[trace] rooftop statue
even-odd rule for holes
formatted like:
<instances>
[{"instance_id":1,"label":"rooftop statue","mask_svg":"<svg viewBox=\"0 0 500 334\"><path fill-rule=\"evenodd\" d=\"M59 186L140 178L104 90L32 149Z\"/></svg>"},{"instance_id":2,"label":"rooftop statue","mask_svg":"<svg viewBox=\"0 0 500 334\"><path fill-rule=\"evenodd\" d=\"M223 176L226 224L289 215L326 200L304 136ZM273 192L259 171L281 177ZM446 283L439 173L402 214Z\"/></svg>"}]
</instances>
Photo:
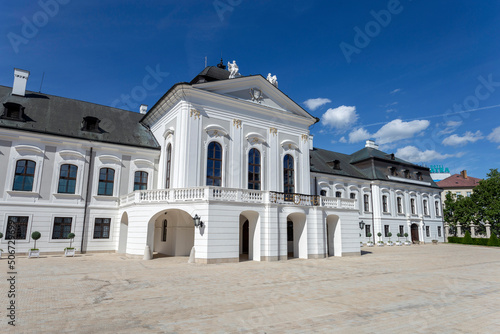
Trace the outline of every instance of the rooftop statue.
<instances>
[{"instance_id":1,"label":"rooftop statue","mask_svg":"<svg viewBox=\"0 0 500 334\"><path fill-rule=\"evenodd\" d=\"M270 83L276 87L278 87L278 85L277 76L275 75L271 76L271 73L268 73L267 79Z\"/></svg>"},{"instance_id":2,"label":"rooftop statue","mask_svg":"<svg viewBox=\"0 0 500 334\"><path fill-rule=\"evenodd\" d=\"M237 65L235 60L232 61L234 62L228 62L227 67L230 74L229 78L235 78L241 76L241 75L239 72L239 68Z\"/></svg>"}]
</instances>

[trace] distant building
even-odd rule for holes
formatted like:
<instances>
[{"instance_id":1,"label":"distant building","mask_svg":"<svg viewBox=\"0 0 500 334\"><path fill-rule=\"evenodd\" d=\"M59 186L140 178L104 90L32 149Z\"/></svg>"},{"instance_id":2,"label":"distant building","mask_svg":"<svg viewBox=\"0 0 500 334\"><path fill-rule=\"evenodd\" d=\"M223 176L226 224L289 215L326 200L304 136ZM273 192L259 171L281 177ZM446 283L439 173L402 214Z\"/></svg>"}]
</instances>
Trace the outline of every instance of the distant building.
<instances>
[{"instance_id":1,"label":"distant building","mask_svg":"<svg viewBox=\"0 0 500 334\"><path fill-rule=\"evenodd\" d=\"M447 178L451 176L451 174L449 170L449 168L445 167L442 165L431 165L430 168L430 175L434 182L437 182Z\"/></svg>"},{"instance_id":2,"label":"distant building","mask_svg":"<svg viewBox=\"0 0 500 334\"><path fill-rule=\"evenodd\" d=\"M442 195L442 202L444 203L447 193L450 192L458 196L470 197L474 189L479 183L483 179L468 176L466 170L462 170L459 174L455 174L448 177L438 182L437 181L437 185L443 189Z\"/></svg>"}]
</instances>

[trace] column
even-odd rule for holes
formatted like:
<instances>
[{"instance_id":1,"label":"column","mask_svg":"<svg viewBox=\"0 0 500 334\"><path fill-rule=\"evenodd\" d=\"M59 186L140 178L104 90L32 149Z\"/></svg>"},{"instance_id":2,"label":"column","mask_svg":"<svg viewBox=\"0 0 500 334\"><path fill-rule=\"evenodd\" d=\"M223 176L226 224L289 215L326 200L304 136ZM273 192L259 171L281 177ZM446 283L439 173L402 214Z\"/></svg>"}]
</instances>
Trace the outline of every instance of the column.
<instances>
[{"instance_id":1,"label":"column","mask_svg":"<svg viewBox=\"0 0 500 334\"><path fill-rule=\"evenodd\" d=\"M491 224L488 222L487 221L485 225L486 229L486 234L487 238L490 238L491 236Z\"/></svg>"}]
</instances>

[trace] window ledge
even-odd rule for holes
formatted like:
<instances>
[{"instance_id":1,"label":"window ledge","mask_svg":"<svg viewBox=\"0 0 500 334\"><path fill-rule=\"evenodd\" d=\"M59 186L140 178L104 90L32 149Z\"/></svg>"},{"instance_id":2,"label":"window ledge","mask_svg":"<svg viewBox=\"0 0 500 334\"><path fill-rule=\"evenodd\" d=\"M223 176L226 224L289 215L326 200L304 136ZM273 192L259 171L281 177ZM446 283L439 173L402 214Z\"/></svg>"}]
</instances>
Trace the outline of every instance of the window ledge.
<instances>
[{"instance_id":1,"label":"window ledge","mask_svg":"<svg viewBox=\"0 0 500 334\"><path fill-rule=\"evenodd\" d=\"M13 197L27 197L38 198L40 197L39 193L35 192L21 191L16 191L10 190L6 192Z\"/></svg>"},{"instance_id":2,"label":"window ledge","mask_svg":"<svg viewBox=\"0 0 500 334\"><path fill-rule=\"evenodd\" d=\"M81 195L77 194L61 193L53 193L53 196L58 199L80 199L82 198Z\"/></svg>"},{"instance_id":3,"label":"window ledge","mask_svg":"<svg viewBox=\"0 0 500 334\"><path fill-rule=\"evenodd\" d=\"M119 199L119 197L112 196L100 195L93 195L94 199L98 200L107 201L118 201Z\"/></svg>"}]
</instances>

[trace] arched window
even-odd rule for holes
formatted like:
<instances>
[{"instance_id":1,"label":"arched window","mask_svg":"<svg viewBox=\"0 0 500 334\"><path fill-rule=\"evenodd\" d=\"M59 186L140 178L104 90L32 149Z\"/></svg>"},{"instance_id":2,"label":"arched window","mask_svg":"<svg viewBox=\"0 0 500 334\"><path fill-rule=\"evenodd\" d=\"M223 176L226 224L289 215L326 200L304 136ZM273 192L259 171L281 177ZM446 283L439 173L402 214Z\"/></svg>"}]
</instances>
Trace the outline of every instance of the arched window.
<instances>
[{"instance_id":1,"label":"arched window","mask_svg":"<svg viewBox=\"0 0 500 334\"><path fill-rule=\"evenodd\" d=\"M75 194L76 180L78 167L74 165L70 164L62 164L60 170L58 189L58 193Z\"/></svg>"},{"instance_id":2,"label":"arched window","mask_svg":"<svg viewBox=\"0 0 500 334\"><path fill-rule=\"evenodd\" d=\"M137 190L146 190L147 188L148 177L148 173L143 171L137 171L135 172L134 181L134 191Z\"/></svg>"},{"instance_id":3,"label":"arched window","mask_svg":"<svg viewBox=\"0 0 500 334\"><path fill-rule=\"evenodd\" d=\"M166 152L166 181L165 188L168 189L170 188L170 184L171 166L171 158L172 148L171 144L168 144Z\"/></svg>"},{"instance_id":4,"label":"arched window","mask_svg":"<svg viewBox=\"0 0 500 334\"><path fill-rule=\"evenodd\" d=\"M207 162L207 175L206 186L221 186L222 182L222 148L220 144L216 142L211 142L208 147Z\"/></svg>"},{"instance_id":5,"label":"arched window","mask_svg":"<svg viewBox=\"0 0 500 334\"><path fill-rule=\"evenodd\" d=\"M15 191L32 191L33 187L34 175L36 164L34 161L28 160L18 160L16 165L13 188L11 188Z\"/></svg>"},{"instance_id":6,"label":"arched window","mask_svg":"<svg viewBox=\"0 0 500 334\"><path fill-rule=\"evenodd\" d=\"M252 189L259 190L261 189L261 161L260 154L259 150L253 148L249 151L248 158L248 189Z\"/></svg>"},{"instance_id":7,"label":"arched window","mask_svg":"<svg viewBox=\"0 0 500 334\"><path fill-rule=\"evenodd\" d=\"M382 198L382 204L383 212L386 213L388 212L388 203L387 199L388 199L386 195L383 195Z\"/></svg>"},{"instance_id":8,"label":"arched window","mask_svg":"<svg viewBox=\"0 0 500 334\"><path fill-rule=\"evenodd\" d=\"M284 156L284 193L295 193L294 178L294 160L292 156L288 154Z\"/></svg>"},{"instance_id":9,"label":"arched window","mask_svg":"<svg viewBox=\"0 0 500 334\"><path fill-rule=\"evenodd\" d=\"M428 216L426 215L428 215L428 209L427 204L428 204L427 200L423 200L423 207L424 215Z\"/></svg>"},{"instance_id":10,"label":"arched window","mask_svg":"<svg viewBox=\"0 0 500 334\"><path fill-rule=\"evenodd\" d=\"M98 191L98 195L111 196L113 195L114 178L114 174L115 172L113 169L109 168L101 168L100 171L99 178Z\"/></svg>"}]
</instances>

